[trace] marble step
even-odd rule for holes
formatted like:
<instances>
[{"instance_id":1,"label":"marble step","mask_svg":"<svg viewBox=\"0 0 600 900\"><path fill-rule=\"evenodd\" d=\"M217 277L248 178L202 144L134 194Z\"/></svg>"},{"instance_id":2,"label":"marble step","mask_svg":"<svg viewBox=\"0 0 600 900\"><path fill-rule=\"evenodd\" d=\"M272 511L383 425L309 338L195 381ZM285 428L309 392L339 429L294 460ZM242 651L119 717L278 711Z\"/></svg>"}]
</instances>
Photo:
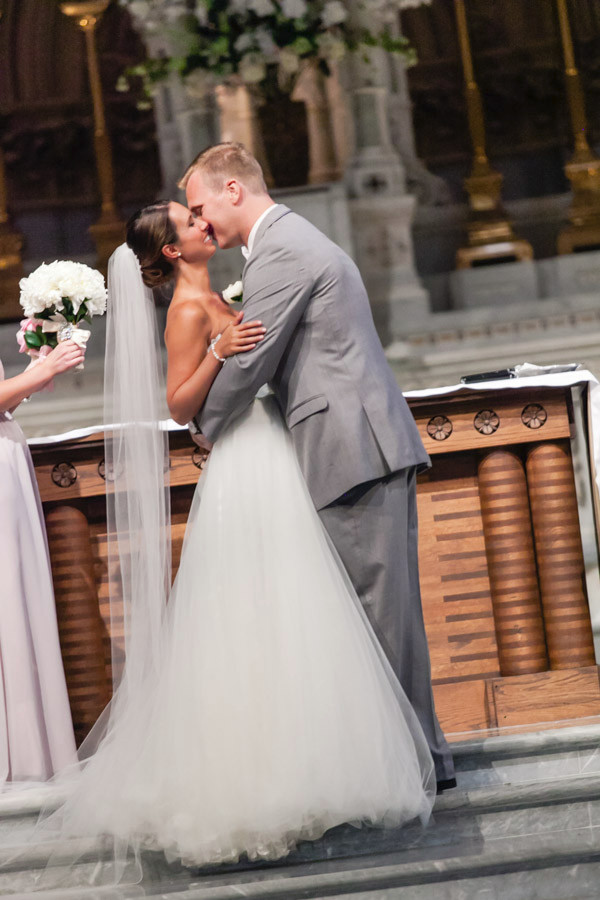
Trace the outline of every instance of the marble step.
<instances>
[{"instance_id":1,"label":"marble step","mask_svg":"<svg viewBox=\"0 0 600 900\"><path fill-rule=\"evenodd\" d=\"M600 774L582 777L517 785L505 784L465 791L457 789L437 799L432 825L425 830L416 825L397 830L357 829L347 826L332 830L320 841L303 844L283 862L194 870L167 863L160 854L144 854L144 895L173 898L184 889L187 900L214 900L243 897L256 898L316 898L370 891L377 900L445 897L446 882L497 879L506 873L517 879L522 872L554 872L559 880L583 866L600 878ZM17 886L25 897L52 850L56 867L61 868L61 857L71 859L75 848L83 855L69 875L69 885L85 897L79 885L100 867L110 866L109 853L100 843L67 841L51 846L31 845L11 862L9 851L0 853L0 895ZM128 887L113 896L135 896ZM65 888L57 896L77 896Z\"/></svg>"},{"instance_id":2,"label":"marble step","mask_svg":"<svg viewBox=\"0 0 600 900\"><path fill-rule=\"evenodd\" d=\"M175 900L183 892L187 900L216 900L232 898L353 898L357 900L468 900L475 897L487 900L534 897L555 900L553 890L562 884L556 900L599 898L600 888L589 894L589 886L600 882L600 727L596 724L529 734L470 739L454 746L459 787L437 798L433 821L424 832L418 825L396 830L356 829L346 825L331 831L319 841L303 843L285 861L271 864L247 864L194 871L165 861L161 854L144 854L144 886L92 892L94 897L156 896ZM10 863L8 850L0 852L0 895L17 887L25 897L51 852L47 845L22 844L43 803L52 806L61 796L50 788L0 795L0 831L3 843L9 830L22 854ZM69 889L34 896L63 897L88 896L81 886L96 869L111 865L101 843L78 844L84 855L69 875ZM58 869L61 856L71 860L75 842L63 842L53 848ZM547 885L537 894L533 882Z\"/></svg>"},{"instance_id":3,"label":"marble step","mask_svg":"<svg viewBox=\"0 0 600 900\"><path fill-rule=\"evenodd\" d=\"M581 723L572 726L527 733L512 733L508 731L500 735L491 737L475 737L452 744L459 788L471 790L494 785L547 781L597 774L600 770L600 723L595 720L591 724Z\"/></svg>"}]
</instances>

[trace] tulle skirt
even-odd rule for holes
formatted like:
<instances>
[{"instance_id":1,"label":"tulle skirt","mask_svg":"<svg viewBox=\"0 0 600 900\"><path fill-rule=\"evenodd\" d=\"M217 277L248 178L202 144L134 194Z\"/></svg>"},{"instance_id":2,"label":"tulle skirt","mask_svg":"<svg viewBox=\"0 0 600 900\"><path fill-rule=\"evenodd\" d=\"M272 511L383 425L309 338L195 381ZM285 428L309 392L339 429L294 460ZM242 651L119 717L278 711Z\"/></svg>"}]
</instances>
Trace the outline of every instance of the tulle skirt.
<instances>
[{"instance_id":1,"label":"tulle skirt","mask_svg":"<svg viewBox=\"0 0 600 900\"><path fill-rule=\"evenodd\" d=\"M60 812L63 836L111 834L123 845L162 850L187 864L201 865L236 860L244 853L251 859L283 857L300 839L314 839L333 826L346 822L397 825L417 817L428 820L435 789L433 766L422 730L379 646L354 591L313 506L274 397L269 396L256 402L224 433L213 450L192 504L180 567L168 605L163 657L155 675L117 707L106 737L85 767L71 798Z\"/></svg>"}]
</instances>

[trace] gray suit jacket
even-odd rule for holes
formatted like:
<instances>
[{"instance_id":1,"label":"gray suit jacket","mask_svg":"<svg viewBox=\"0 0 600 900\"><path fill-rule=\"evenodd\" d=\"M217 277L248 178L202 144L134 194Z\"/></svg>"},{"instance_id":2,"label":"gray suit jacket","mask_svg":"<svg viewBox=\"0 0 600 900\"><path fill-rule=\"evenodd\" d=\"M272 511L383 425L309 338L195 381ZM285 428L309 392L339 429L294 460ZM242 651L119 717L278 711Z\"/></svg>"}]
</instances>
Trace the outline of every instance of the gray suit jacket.
<instances>
[{"instance_id":1,"label":"gray suit jacket","mask_svg":"<svg viewBox=\"0 0 600 900\"><path fill-rule=\"evenodd\" d=\"M253 250L243 272L245 321L260 319L267 329L265 338L255 350L230 357L217 377L197 421L203 434L211 441L253 400L259 388L267 382L275 393L291 433L298 459L317 510L325 507L353 487L412 465L428 465L428 458L411 413L389 367L375 329L367 294L358 270L351 258L305 219L282 206L263 220L256 234Z\"/></svg>"}]
</instances>

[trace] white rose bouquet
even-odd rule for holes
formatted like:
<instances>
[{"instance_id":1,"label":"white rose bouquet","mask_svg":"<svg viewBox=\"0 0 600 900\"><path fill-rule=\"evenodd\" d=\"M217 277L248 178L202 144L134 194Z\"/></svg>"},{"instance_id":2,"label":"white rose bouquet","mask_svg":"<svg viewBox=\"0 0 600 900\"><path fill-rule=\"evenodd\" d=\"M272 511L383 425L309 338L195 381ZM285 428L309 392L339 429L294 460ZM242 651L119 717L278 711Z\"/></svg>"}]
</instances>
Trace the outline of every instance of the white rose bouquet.
<instances>
[{"instance_id":1,"label":"white rose bouquet","mask_svg":"<svg viewBox=\"0 0 600 900\"><path fill-rule=\"evenodd\" d=\"M86 265L72 261L55 261L49 264L42 264L30 275L20 281L20 303L26 316L16 336L20 350L33 358L43 358L61 341L70 339L85 348L91 332L79 326L83 322L91 324L92 315L102 315L106 310L107 292L102 274Z\"/></svg>"}]
</instances>

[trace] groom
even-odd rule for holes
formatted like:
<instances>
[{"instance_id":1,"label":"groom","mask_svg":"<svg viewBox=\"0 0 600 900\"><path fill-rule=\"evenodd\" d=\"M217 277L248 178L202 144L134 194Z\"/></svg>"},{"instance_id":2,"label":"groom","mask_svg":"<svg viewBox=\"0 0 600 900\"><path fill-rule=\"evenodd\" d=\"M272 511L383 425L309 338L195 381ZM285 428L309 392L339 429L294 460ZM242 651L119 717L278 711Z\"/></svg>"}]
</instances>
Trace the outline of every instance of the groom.
<instances>
[{"instance_id":1,"label":"groom","mask_svg":"<svg viewBox=\"0 0 600 900\"><path fill-rule=\"evenodd\" d=\"M432 697L429 656L420 601L417 548L416 471L429 462L413 418L391 372L373 324L369 301L358 270L351 258L309 222L270 198L257 160L239 143L222 143L206 149L190 165L179 185L186 190L189 207L221 249L241 246L247 260L243 274L243 308L246 319L260 319L266 327L266 336L253 352L228 357L212 387L197 424L208 441L215 441L225 426L251 403L260 386L268 382L276 395L290 431L297 456L315 506L349 574L374 629L422 725L435 762L438 790L454 785L452 756L438 723Z\"/></svg>"}]
</instances>

